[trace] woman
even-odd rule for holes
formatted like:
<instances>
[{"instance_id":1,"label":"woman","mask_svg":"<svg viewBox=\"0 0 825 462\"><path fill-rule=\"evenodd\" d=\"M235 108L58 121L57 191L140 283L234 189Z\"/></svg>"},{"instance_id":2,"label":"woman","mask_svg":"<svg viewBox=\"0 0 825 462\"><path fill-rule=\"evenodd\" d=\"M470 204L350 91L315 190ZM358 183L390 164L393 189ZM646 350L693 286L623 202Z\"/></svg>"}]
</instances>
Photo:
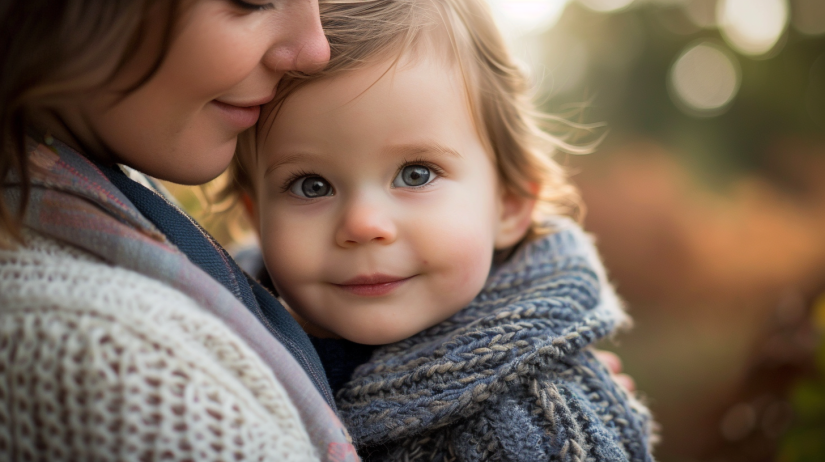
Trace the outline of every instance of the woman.
<instances>
[{"instance_id":1,"label":"woman","mask_svg":"<svg viewBox=\"0 0 825 462\"><path fill-rule=\"evenodd\" d=\"M233 156L237 134L256 123L260 105L272 99L280 76L289 71L311 72L325 65L330 51L320 28L317 0L61 0L6 1L0 9L2 81L0 177L4 178L0 208L0 233L4 249L0 251L0 460L344 460L357 458L335 414L326 379L305 334L268 293L246 277L211 238L160 196L130 179L116 164L128 166L161 179L190 184L207 182L223 171Z\"/></svg>"}]
</instances>

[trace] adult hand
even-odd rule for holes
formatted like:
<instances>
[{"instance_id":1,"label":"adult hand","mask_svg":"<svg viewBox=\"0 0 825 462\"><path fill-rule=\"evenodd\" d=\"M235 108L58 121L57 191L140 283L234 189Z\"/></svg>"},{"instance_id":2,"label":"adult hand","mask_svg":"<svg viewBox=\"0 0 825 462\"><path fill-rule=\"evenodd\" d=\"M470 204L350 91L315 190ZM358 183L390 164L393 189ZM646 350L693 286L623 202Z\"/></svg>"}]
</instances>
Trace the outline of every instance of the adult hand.
<instances>
[{"instance_id":1,"label":"adult hand","mask_svg":"<svg viewBox=\"0 0 825 462\"><path fill-rule=\"evenodd\" d=\"M603 363L613 375L614 380L628 391L632 393L636 392L636 387L635 382L632 377L627 374L622 373L622 362L618 355L609 351L601 350L594 350L594 353L597 359Z\"/></svg>"}]
</instances>

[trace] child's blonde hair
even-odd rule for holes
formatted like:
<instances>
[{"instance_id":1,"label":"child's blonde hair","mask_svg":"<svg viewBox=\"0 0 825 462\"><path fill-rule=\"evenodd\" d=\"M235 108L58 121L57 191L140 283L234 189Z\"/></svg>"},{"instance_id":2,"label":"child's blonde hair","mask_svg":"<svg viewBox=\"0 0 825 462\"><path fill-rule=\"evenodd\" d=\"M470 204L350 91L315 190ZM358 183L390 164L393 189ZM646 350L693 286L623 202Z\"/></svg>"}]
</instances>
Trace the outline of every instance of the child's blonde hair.
<instances>
[{"instance_id":1,"label":"child's blonde hair","mask_svg":"<svg viewBox=\"0 0 825 462\"><path fill-rule=\"evenodd\" d=\"M292 92L309 82L367 66L394 56L396 61L426 45L438 45L447 38L451 60L459 66L468 94L468 103L482 142L494 158L502 185L509 192L538 200L529 237L545 233L542 217L551 214L562 214L581 219L582 209L577 191L568 181L564 169L550 157L557 150L575 153L589 152L594 145L577 146L567 141L571 134L553 137L540 128L550 123L563 127L588 130L592 127L571 123L560 117L546 115L537 111L531 100L528 80L512 58L484 0L320 0L322 26L330 44L331 60L322 72L311 75L292 73L281 79L271 111L263 114L258 126L260 133L246 132L239 140L238 153L231 167L232 180L228 193L255 194L247 169L255 164L256 135L266 136L266 127L277 114L279 108Z\"/></svg>"}]
</instances>

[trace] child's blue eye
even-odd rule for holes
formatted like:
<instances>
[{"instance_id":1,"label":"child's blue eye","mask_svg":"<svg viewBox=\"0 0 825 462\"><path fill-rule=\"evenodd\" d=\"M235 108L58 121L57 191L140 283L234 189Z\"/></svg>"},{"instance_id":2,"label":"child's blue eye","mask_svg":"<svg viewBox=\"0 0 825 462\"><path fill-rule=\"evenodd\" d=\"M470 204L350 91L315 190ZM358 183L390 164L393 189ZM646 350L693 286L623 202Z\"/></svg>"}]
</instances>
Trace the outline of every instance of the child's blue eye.
<instances>
[{"instance_id":1,"label":"child's blue eye","mask_svg":"<svg viewBox=\"0 0 825 462\"><path fill-rule=\"evenodd\" d=\"M429 167L421 165L407 165L402 168L394 180L392 184L393 187L413 187L422 186L430 182L433 176Z\"/></svg>"},{"instance_id":2,"label":"child's blue eye","mask_svg":"<svg viewBox=\"0 0 825 462\"><path fill-rule=\"evenodd\" d=\"M310 198L314 198L333 195L333 188L325 179L319 176L306 176L293 182L289 188L291 192L301 197Z\"/></svg>"}]
</instances>

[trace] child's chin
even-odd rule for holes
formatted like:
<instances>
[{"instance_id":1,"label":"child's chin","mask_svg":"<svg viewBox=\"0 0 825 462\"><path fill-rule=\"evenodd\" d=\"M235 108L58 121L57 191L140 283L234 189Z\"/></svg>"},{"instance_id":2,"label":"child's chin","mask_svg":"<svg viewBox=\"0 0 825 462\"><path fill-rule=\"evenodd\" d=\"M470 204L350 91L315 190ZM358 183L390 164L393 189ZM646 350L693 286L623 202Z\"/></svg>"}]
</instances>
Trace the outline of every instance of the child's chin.
<instances>
[{"instance_id":1,"label":"child's chin","mask_svg":"<svg viewBox=\"0 0 825 462\"><path fill-rule=\"evenodd\" d=\"M388 331L387 329L375 329L356 332L348 332L344 335L343 333L341 337L356 343L367 345L382 345L394 343L405 339L415 334L416 332L397 331L397 330Z\"/></svg>"}]
</instances>

